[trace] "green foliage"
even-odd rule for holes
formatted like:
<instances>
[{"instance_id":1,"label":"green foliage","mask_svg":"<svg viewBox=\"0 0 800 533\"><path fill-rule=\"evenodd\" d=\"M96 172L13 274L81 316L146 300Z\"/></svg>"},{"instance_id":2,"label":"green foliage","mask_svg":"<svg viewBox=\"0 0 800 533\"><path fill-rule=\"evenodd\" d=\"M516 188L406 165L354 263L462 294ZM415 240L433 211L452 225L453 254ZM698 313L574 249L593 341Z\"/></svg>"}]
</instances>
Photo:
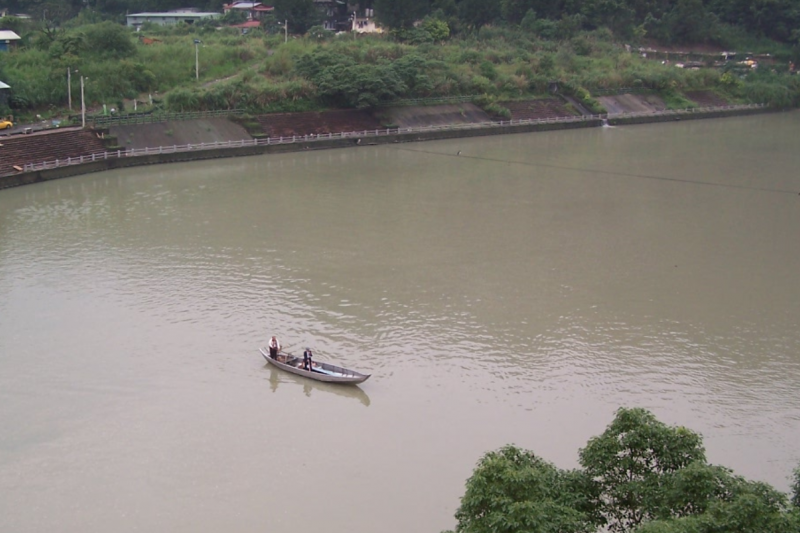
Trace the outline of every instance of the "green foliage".
<instances>
[{"instance_id":1,"label":"green foliage","mask_svg":"<svg viewBox=\"0 0 800 533\"><path fill-rule=\"evenodd\" d=\"M79 38L80 42L85 42L86 49L96 55L104 57L119 58L129 57L135 54L135 46L129 30L125 27L108 21L97 24L89 25L82 28L85 38Z\"/></svg>"},{"instance_id":2,"label":"green foliage","mask_svg":"<svg viewBox=\"0 0 800 533\"><path fill-rule=\"evenodd\" d=\"M437 18L427 17L422 24L422 29L429 34L432 40L436 42L440 42L449 38L450 34L450 28L446 22Z\"/></svg>"},{"instance_id":3,"label":"green foliage","mask_svg":"<svg viewBox=\"0 0 800 533\"><path fill-rule=\"evenodd\" d=\"M21 36L25 33L29 26L28 22L24 19L13 16L5 16L0 18L0 29L9 30L14 32Z\"/></svg>"},{"instance_id":4,"label":"green foliage","mask_svg":"<svg viewBox=\"0 0 800 533\"><path fill-rule=\"evenodd\" d=\"M485 25L490 24L500 18L501 14L500 3L496 1L476 0L461 0L458 6L458 10L459 18L469 26L479 28Z\"/></svg>"},{"instance_id":5,"label":"green foliage","mask_svg":"<svg viewBox=\"0 0 800 533\"><path fill-rule=\"evenodd\" d=\"M501 0L500 5L500 10L502 18L507 22L513 24L520 24L526 15L533 12L535 18L535 0Z\"/></svg>"},{"instance_id":6,"label":"green foliage","mask_svg":"<svg viewBox=\"0 0 800 533\"><path fill-rule=\"evenodd\" d=\"M596 502L611 532L628 532L644 521L654 518L658 503L653 500L663 475L674 473L696 461L706 461L701 436L683 427L670 427L657 420L653 414L641 408L628 409L620 408L614 420L602 435L592 438L579 454L581 464L587 473L599 486L601 495Z\"/></svg>"},{"instance_id":7,"label":"green foliage","mask_svg":"<svg viewBox=\"0 0 800 533\"><path fill-rule=\"evenodd\" d=\"M792 481L791 485L792 493L791 503L800 511L800 465L794 469L792 476Z\"/></svg>"},{"instance_id":8,"label":"green foliage","mask_svg":"<svg viewBox=\"0 0 800 533\"><path fill-rule=\"evenodd\" d=\"M373 107L401 96L405 94L406 87L391 65L387 64L372 65L362 64L354 65L338 65L325 69L316 77L315 82L319 91L319 95L324 101L339 107Z\"/></svg>"},{"instance_id":9,"label":"green foliage","mask_svg":"<svg viewBox=\"0 0 800 533\"><path fill-rule=\"evenodd\" d=\"M424 17L428 8L428 2L425 0L374 0L374 7L376 15L380 23L391 29L409 28L418 20Z\"/></svg>"},{"instance_id":10,"label":"green foliage","mask_svg":"<svg viewBox=\"0 0 800 533\"><path fill-rule=\"evenodd\" d=\"M727 468L706 464L700 436L687 428L666 426L644 409L620 409L604 433L591 439L579 455L583 470L562 471L528 451L509 446L487 454L481 459L469 480L456 515L458 533L557 533L607 531L638 533L800 533L800 466L794 471L792 507L786 496L765 483L749 481L734 475ZM493 102L492 97L483 97L475 103Z\"/></svg>"},{"instance_id":11,"label":"green foliage","mask_svg":"<svg viewBox=\"0 0 800 533\"><path fill-rule=\"evenodd\" d=\"M334 35L332 31L326 29L321 25L316 25L308 29L306 34L310 39L314 41L319 42L327 41L333 38Z\"/></svg>"},{"instance_id":12,"label":"green foliage","mask_svg":"<svg viewBox=\"0 0 800 533\"><path fill-rule=\"evenodd\" d=\"M682 94L671 91L667 91L661 95L667 109L688 109L697 107L696 104Z\"/></svg>"},{"instance_id":13,"label":"green foliage","mask_svg":"<svg viewBox=\"0 0 800 533\"><path fill-rule=\"evenodd\" d=\"M467 482L467 490L456 513L457 533L514 533L518 532L543 533L588 533L594 529L588 514L578 510L583 504L584 497L578 487L585 483L580 474L562 471L528 451L521 450L513 446L507 446L497 451L487 453L480 461L473 475Z\"/></svg>"},{"instance_id":14,"label":"green foliage","mask_svg":"<svg viewBox=\"0 0 800 533\"><path fill-rule=\"evenodd\" d=\"M275 9L275 17L279 20L288 20L288 24L289 32L293 34L305 34L312 27L318 25L321 21L321 12L314 3L314 0L273 0L273 4Z\"/></svg>"},{"instance_id":15,"label":"green foliage","mask_svg":"<svg viewBox=\"0 0 800 533\"><path fill-rule=\"evenodd\" d=\"M436 15L425 17L417 27L402 26L389 36L337 36L316 26L306 36L284 43L283 35L255 32L242 36L235 30L186 24L172 27L146 25L137 36L158 39L146 45L122 25L97 20L105 13L99 7L82 11L81 20L93 22L79 27L75 18L70 24L43 32L38 25L23 26L23 42L10 54L0 54L2 79L11 86L11 106L43 112L67 106L66 69L87 77L86 95L89 105L179 90L172 106L201 109L228 108L236 102L258 109L304 109L325 106L365 106L385 103L397 98L485 94L505 98L517 98L546 93L550 81L558 81L594 113L602 112L602 106L580 87L610 89L635 86L650 90L662 97L670 108L692 106L682 93L689 90L716 90L733 102L760 102L782 107L800 104L800 77L787 75L776 65L776 75L763 68L753 71L682 70L625 52L605 27L586 32L592 17L605 17L622 9L612 3L607 5L597 0L576 11L569 4L547 3L542 0L501 0L490 24L470 31L459 15L479 5L449 0L423 1L400 0L395 7L415 8L401 13L403 18L416 9L422 14L435 11ZM667 16L675 6L660 4L636 5L636 21L644 17L640 9L653 15L649 28L664 28L671 19ZM200 38L199 56L200 82L195 81L195 39ZM255 93L241 95L233 86L237 81ZM77 94L79 76L73 73L72 98ZM492 109L494 116L503 117L507 109ZM196 93L194 98L187 101L185 91ZM781 57L791 57L788 46Z\"/></svg>"}]
</instances>

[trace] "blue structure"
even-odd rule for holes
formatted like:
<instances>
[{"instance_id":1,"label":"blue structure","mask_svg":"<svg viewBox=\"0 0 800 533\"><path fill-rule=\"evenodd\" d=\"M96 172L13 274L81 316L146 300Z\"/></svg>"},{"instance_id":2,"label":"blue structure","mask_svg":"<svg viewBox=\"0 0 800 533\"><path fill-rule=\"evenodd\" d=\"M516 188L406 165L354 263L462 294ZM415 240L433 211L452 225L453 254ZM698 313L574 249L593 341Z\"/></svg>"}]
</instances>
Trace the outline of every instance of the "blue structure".
<instances>
[{"instance_id":1,"label":"blue structure","mask_svg":"<svg viewBox=\"0 0 800 533\"><path fill-rule=\"evenodd\" d=\"M17 40L18 41L21 37L12 31L8 30L0 30L0 52L4 52L9 50Z\"/></svg>"},{"instance_id":2,"label":"blue structure","mask_svg":"<svg viewBox=\"0 0 800 533\"><path fill-rule=\"evenodd\" d=\"M8 98L8 94L10 86L1 81L0 82L0 106L4 106L7 105Z\"/></svg>"}]
</instances>

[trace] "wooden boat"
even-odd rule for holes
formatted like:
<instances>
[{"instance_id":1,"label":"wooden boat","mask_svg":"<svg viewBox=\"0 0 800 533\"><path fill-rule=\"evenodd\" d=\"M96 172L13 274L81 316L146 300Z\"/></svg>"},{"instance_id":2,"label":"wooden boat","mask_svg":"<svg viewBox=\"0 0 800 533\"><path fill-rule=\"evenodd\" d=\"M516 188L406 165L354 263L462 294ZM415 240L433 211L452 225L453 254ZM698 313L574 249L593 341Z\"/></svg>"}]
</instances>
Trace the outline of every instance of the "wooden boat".
<instances>
[{"instance_id":1,"label":"wooden boat","mask_svg":"<svg viewBox=\"0 0 800 533\"><path fill-rule=\"evenodd\" d=\"M288 372L319 381L331 383L336 383L357 384L366 381L371 375L361 373L327 363L315 361L313 363L313 370L306 370L302 368L303 359L287 353L279 353L276 359L271 359L268 348L259 348L260 352L267 362Z\"/></svg>"}]
</instances>

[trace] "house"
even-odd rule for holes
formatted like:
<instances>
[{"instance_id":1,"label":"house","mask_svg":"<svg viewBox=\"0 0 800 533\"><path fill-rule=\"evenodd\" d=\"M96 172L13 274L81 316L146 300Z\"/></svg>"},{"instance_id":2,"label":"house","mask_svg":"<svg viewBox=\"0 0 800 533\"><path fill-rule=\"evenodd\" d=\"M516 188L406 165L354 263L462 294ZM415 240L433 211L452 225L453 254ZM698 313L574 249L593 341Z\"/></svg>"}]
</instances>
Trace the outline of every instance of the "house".
<instances>
[{"instance_id":1,"label":"house","mask_svg":"<svg viewBox=\"0 0 800 533\"><path fill-rule=\"evenodd\" d=\"M380 33L382 30L376 26L374 19L374 9L368 8L358 11L358 5L352 3L348 4L345 0L314 0L314 3L318 8L322 14L323 19L322 24L325 29L339 32L376 33Z\"/></svg>"},{"instance_id":2,"label":"house","mask_svg":"<svg viewBox=\"0 0 800 533\"><path fill-rule=\"evenodd\" d=\"M373 9L366 9L366 16L357 16L352 18L352 27L351 31L358 33L382 33L383 29L377 26L372 14Z\"/></svg>"},{"instance_id":3,"label":"house","mask_svg":"<svg viewBox=\"0 0 800 533\"><path fill-rule=\"evenodd\" d=\"M352 24L351 18L353 14L349 12L346 0L314 0L314 4L321 11L323 18L322 24L325 29L333 31L350 31Z\"/></svg>"},{"instance_id":4,"label":"house","mask_svg":"<svg viewBox=\"0 0 800 533\"><path fill-rule=\"evenodd\" d=\"M274 7L265 5L259 2L234 1L230 4L223 4L223 12L226 14L232 11L237 11L245 13L248 21L253 20L261 20L263 16L271 13L274 11Z\"/></svg>"},{"instance_id":5,"label":"house","mask_svg":"<svg viewBox=\"0 0 800 533\"><path fill-rule=\"evenodd\" d=\"M229 27L236 28L240 30L242 34L248 33L251 29L255 29L260 27L262 21L256 20L248 20L246 22L229 26Z\"/></svg>"},{"instance_id":6,"label":"house","mask_svg":"<svg viewBox=\"0 0 800 533\"><path fill-rule=\"evenodd\" d=\"M0 30L0 52L2 52L10 50L16 42L20 40L20 36L14 32L9 30Z\"/></svg>"},{"instance_id":7,"label":"house","mask_svg":"<svg viewBox=\"0 0 800 533\"><path fill-rule=\"evenodd\" d=\"M218 18L222 14L215 12L200 12L192 10L177 10L175 11L163 12L159 13L155 12L147 12L131 14L127 15L127 26L138 28L144 23L149 22L158 25L173 25L182 22L189 24L202 20Z\"/></svg>"}]
</instances>

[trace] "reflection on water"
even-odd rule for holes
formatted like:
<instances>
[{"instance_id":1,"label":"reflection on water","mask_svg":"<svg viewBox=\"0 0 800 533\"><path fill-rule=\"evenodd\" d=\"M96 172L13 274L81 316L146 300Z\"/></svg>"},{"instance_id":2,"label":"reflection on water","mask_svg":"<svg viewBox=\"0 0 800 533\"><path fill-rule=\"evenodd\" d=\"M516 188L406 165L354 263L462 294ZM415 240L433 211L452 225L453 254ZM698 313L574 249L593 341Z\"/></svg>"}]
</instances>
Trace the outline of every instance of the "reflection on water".
<instances>
[{"instance_id":1,"label":"reflection on water","mask_svg":"<svg viewBox=\"0 0 800 533\"><path fill-rule=\"evenodd\" d=\"M315 381L304 377L295 375L288 372L284 372L267 363L263 367L270 372L269 380L270 384L270 388L273 393L277 391L279 384L285 384L292 387L302 385L305 396L310 397L313 391L323 395L332 394L346 398L354 398L361 402L364 406L369 406L370 402L369 395L357 385L339 385L328 383Z\"/></svg>"},{"instance_id":2,"label":"reflection on water","mask_svg":"<svg viewBox=\"0 0 800 533\"><path fill-rule=\"evenodd\" d=\"M799 137L800 113L732 119L467 139L126 169L0 192L0 531L74 533L156 531L203 533L257 530L267 519L274 532L395 533L450 530L465 480L484 451L514 442L567 469L576 466L578 449L605 428L620 405L646 407L667 423L686 425L703 433L710 461L786 490L800 439L800 283ZM266 366L255 350L272 334L318 350L321 359L373 375L359 387L319 383ZM301 496L314 493L314 513ZM47 514L30 502L48 501Z\"/></svg>"}]
</instances>

